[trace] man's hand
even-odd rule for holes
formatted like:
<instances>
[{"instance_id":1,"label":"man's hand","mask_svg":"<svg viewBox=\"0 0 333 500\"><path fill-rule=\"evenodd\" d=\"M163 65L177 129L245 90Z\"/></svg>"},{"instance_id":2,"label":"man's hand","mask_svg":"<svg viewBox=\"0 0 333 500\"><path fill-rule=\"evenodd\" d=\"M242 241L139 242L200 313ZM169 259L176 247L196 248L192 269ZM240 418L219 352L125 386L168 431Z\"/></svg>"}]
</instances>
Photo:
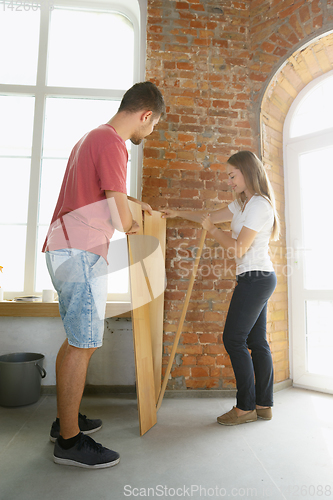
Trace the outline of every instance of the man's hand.
<instances>
[{"instance_id":1,"label":"man's hand","mask_svg":"<svg viewBox=\"0 0 333 500\"><path fill-rule=\"evenodd\" d=\"M153 209L152 209L150 205L144 202L140 202L142 210L147 212L148 214L152 216Z\"/></svg>"},{"instance_id":2,"label":"man's hand","mask_svg":"<svg viewBox=\"0 0 333 500\"><path fill-rule=\"evenodd\" d=\"M150 205L146 203L136 199L130 196L127 196L128 200L132 201L139 204L141 206L142 210L142 211L146 211L151 216L153 211Z\"/></svg>"},{"instance_id":3,"label":"man's hand","mask_svg":"<svg viewBox=\"0 0 333 500\"><path fill-rule=\"evenodd\" d=\"M126 232L126 235L136 234L140 229L140 227L138 223L134 220L133 221L132 227Z\"/></svg>"}]
</instances>

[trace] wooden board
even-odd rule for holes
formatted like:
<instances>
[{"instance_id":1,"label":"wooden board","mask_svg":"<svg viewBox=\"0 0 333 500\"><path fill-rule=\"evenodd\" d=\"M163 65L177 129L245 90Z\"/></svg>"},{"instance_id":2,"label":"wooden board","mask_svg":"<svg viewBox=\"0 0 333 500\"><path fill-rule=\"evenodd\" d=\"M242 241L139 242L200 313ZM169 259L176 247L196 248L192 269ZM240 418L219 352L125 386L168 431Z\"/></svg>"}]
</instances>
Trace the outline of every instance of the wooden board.
<instances>
[{"instance_id":1,"label":"wooden board","mask_svg":"<svg viewBox=\"0 0 333 500\"><path fill-rule=\"evenodd\" d=\"M133 202L129 202L133 217L141 226L141 231L137 234L140 236L132 235L128 236L128 242L130 266L130 277L132 304L132 320L136 374L136 382L138 405L140 431L140 435L144 434L157 423L156 406L156 400L154 382L154 375L149 312L149 304L151 296L142 264L144 252L142 245L143 241L142 214L140 205Z\"/></svg>"},{"instance_id":2,"label":"wooden board","mask_svg":"<svg viewBox=\"0 0 333 500\"><path fill-rule=\"evenodd\" d=\"M154 211L152 216L146 213L144 219L144 235L156 237L160 246L145 260L145 266L150 284L152 293L154 298L149 304L149 310L154 372L155 394L155 399L157 403L161 388L162 368L163 338L164 310L164 292L166 283L165 264L166 238L166 219L161 218L162 213Z\"/></svg>"}]
</instances>

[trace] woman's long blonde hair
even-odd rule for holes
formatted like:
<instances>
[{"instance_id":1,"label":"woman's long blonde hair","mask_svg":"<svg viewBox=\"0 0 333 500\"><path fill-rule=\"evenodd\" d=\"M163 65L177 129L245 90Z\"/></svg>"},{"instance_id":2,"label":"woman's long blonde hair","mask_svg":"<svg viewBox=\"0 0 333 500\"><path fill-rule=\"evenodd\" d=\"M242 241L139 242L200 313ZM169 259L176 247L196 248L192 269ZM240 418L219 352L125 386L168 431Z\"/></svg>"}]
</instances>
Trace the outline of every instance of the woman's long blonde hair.
<instances>
[{"instance_id":1,"label":"woman's long blonde hair","mask_svg":"<svg viewBox=\"0 0 333 500\"><path fill-rule=\"evenodd\" d=\"M228 163L241 171L246 185L251 193L260 195L266 199L272 206L274 214L274 220L271 239L278 240L280 232L280 226L279 217L276 209L274 192L264 167L262 163L254 153L250 151L240 151L233 155L228 159ZM235 195L240 206L243 207L246 200L245 192Z\"/></svg>"}]
</instances>

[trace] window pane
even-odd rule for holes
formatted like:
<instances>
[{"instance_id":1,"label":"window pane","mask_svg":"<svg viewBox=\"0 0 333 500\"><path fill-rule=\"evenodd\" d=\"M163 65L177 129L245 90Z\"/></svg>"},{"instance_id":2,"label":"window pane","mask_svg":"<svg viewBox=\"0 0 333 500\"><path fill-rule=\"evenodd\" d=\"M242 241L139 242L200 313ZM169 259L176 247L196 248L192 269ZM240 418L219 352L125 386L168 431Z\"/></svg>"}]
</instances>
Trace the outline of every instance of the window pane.
<instances>
[{"instance_id":1,"label":"window pane","mask_svg":"<svg viewBox=\"0 0 333 500\"><path fill-rule=\"evenodd\" d=\"M326 256L328 248L332 248L333 244L333 235L331 231L327 230L327 221L332 219L333 215L331 188L333 180L333 166L332 162L333 154L333 146L305 153L300 156L300 188L302 213L304 254L304 285L306 289L317 289L326 290L332 288L333 274L333 268L327 265L327 261ZM315 171L320 171L320 189L313 189L314 175Z\"/></svg>"},{"instance_id":2,"label":"window pane","mask_svg":"<svg viewBox=\"0 0 333 500\"><path fill-rule=\"evenodd\" d=\"M5 5L2 1L0 4L0 46L2 50L0 52L0 83L5 84L16 84L33 85L36 83L38 52L40 15L40 8L38 8L37 3L30 7L26 1L26 11L23 2L12 2Z\"/></svg>"},{"instance_id":3,"label":"window pane","mask_svg":"<svg viewBox=\"0 0 333 500\"><path fill-rule=\"evenodd\" d=\"M56 9L52 11L50 33L48 69L48 85L73 87L126 89L132 86L133 82L134 38L133 27L129 20L120 14L88 12L71 10Z\"/></svg>"},{"instance_id":4,"label":"window pane","mask_svg":"<svg viewBox=\"0 0 333 500\"><path fill-rule=\"evenodd\" d=\"M36 276L35 293L41 293L43 289L53 289L53 285L48 272L45 260L45 254L41 251L43 246L48 229L49 225L44 225L38 227L37 244L36 267Z\"/></svg>"},{"instance_id":5,"label":"window pane","mask_svg":"<svg viewBox=\"0 0 333 500\"><path fill-rule=\"evenodd\" d=\"M333 301L306 301L307 317L307 368L308 372L315 374L333 377L332 353L333 347L333 340L331 323L333 314Z\"/></svg>"},{"instance_id":6,"label":"window pane","mask_svg":"<svg viewBox=\"0 0 333 500\"><path fill-rule=\"evenodd\" d=\"M45 159L42 161L41 182L39 210L39 224L50 224L59 194L67 162L66 160L50 159Z\"/></svg>"},{"instance_id":7,"label":"window pane","mask_svg":"<svg viewBox=\"0 0 333 500\"><path fill-rule=\"evenodd\" d=\"M301 101L293 117L290 129L290 137L296 137L333 127L333 101L332 97L333 91L333 77L329 77L314 87Z\"/></svg>"},{"instance_id":8,"label":"window pane","mask_svg":"<svg viewBox=\"0 0 333 500\"><path fill-rule=\"evenodd\" d=\"M0 158L0 223L10 224L21 223L27 224L28 202L30 175L30 159L20 158Z\"/></svg>"},{"instance_id":9,"label":"window pane","mask_svg":"<svg viewBox=\"0 0 333 500\"><path fill-rule=\"evenodd\" d=\"M130 159L131 157L130 152L131 154L131 150L129 150L129 160L127 166L127 173L126 184L127 194L130 194L131 190L131 166L132 164ZM127 149L130 148L129 141L127 141L126 146L127 144Z\"/></svg>"},{"instance_id":10,"label":"window pane","mask_svg":"<svg viewBox=\"0 0 333 500\"><path fill-rule=\"evenodd\" d=\"M22 292L24 288L24 274L25 260L26 238L26 226L20 226L0 225L0 239L1 243L0 248L0 265L4 268L0 278L1 280L1 286L4 291L11 291Z\"/></svg>"},{"instance_id":11,"label":"window pane","mask_svg":"<svg viewBox=\"0 0 333 500\"><path fill-rule=\"evenodd\" d=\"M0 156L31 156L34 110L35 97L17 96L0 96Z\"/></svg>"},{"instance_id":12,"label":"window pane","mask_svg":"<svg viewBox=\"0 0 333 500\"><path fill-rule=\"evenodd\" d=\"M121 294L128 293L129 289L129 280L128 259L128 255L127 238L125 234L117 231L115 231L110 243L108 255L108 260L109 264L108 271L108 293L117 294ZM119 254L120 251L122 258L116 258L118 263L121 259L125 264L127 266L122 269L117 270L113 271L112 266L115 258L115 254ZM113 250L112 242L116 242L120 242L115 244L115 253ZM116 265L114 269L117 269L117 265Z\"/></svg>"},{"instance_id":13,"label":"window pane","mask_svg":"<svg viewBox=\"0 0 333 500\"><path fill-rule=\"evenodd\" d=\"M54 158L68 158L73 147L82 136L94 128L108 121L116 112L119 106L119 101L86 99L46 98L46 104L45 125L43 151L43 157Z\"/></svg>"}]
</instances>

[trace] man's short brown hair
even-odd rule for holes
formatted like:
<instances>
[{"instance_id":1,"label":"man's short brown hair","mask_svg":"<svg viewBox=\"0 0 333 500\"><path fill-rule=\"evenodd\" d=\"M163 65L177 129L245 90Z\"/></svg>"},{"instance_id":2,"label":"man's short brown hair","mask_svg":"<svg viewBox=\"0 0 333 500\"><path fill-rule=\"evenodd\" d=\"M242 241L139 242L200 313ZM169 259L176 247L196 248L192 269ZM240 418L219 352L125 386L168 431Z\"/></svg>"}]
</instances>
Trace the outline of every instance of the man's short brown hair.
<instances>
[{"instance_id":1,"label":"man's short brown hair","mask_svg":"<svg viewBox=\"0 0 333 500\"><path fill-rule=\"evenodd\" d=\"M130 88L123 96L118 112L125 111L132 113L142 110L151 111L155 115L159 116L165 114L165 105L163 97L160 91L156 85L149 81L137 83Z\"/></svg>"}]
</instances>

